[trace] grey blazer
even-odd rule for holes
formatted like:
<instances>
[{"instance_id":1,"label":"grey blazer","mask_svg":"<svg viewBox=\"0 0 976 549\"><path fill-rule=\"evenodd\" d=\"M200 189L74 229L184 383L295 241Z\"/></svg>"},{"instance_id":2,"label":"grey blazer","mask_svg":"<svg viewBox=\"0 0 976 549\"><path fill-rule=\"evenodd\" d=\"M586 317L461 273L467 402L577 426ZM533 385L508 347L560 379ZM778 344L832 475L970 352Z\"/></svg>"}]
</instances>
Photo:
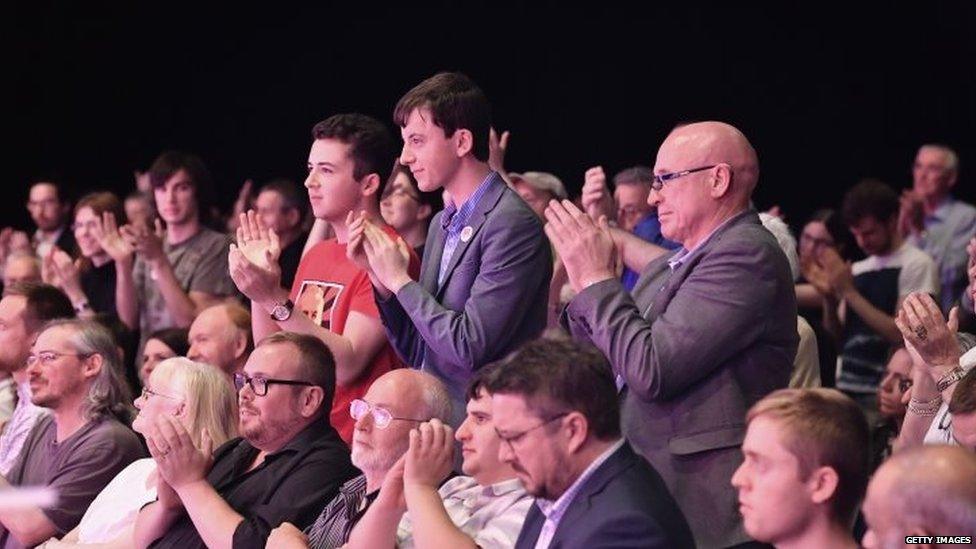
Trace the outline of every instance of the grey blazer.
<instances>
[{"instance_id":1,"label":"grey blazer","mask_svg":"<svg viewBox=\"0 0 976 549\"><path fill-rule=\"evenodd\" d=\"M455 418L463 417L466 388L473 372L484 365L500 358L542 332L546 325L548 287L552 274L551 251L540 221L517 194L508 187L495 173L491 185L469 217L467 226L472 229L470 238L460 240L452 256L443 284L437 282L446 234L441 222L443 211L432 219L425 247L420 280L406 285L393 297L384 301L377 296L377 303L389 338L401 358L410 366L430 372L445 382L455 405Z\"/></svg>"},{"instance_id":2,"label":"grey blazer","mask_svg":"<svg viewBox=\"0 0 976 549\"><path fill-rule=\"evenodd\" d=\"M568 306L563 318L575 337L591 341L606 354L613 369L626 383L621 412L624 435L658 469L688 520L700 547L724 547L747 541L738 511L737 496L729 481L741 461L745 413L761 397L788 384L798 343L795 291L785 255L751 209L730 219L672 272L667 261L677 252L668 253L647 265L630 295L615 280L598 283L582 291Z\"/></svg>"},{"instance_id":3,"label":"grey blazer","mask_svg":"<svg viewBox=\"0 0 976 549\"><path fill-rule=\"evenodd\" d=\"M634 549L652 548L669 549L683 549L695 546L687 522L657 472L626 443L594 471L593 475L586 480L560 520L549 545L550 549L593 549L597 548ZM514 549L534 549L546 518L534 504L527 515Z\"/></svg>"}]
</instances>

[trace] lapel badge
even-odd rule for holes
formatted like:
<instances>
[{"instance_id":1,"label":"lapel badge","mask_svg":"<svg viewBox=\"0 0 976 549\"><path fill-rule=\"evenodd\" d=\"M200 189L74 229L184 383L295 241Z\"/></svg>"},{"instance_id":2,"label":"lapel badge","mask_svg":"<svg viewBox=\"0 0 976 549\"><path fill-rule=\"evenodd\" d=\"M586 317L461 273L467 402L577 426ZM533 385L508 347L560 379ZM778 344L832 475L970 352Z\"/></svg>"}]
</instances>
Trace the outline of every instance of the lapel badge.
<instances>
[{"instance_id":1,"label":"lapel badge","mask_svg":"<svg viewBox=\"0 0 976 549\"><path fill-rule=\"evenodd\" d=\"M460 237L461 241L467 243L471 238L473 234L473 229L470 225L464 227L460 233Z\"/></svg>"}]
</instances>

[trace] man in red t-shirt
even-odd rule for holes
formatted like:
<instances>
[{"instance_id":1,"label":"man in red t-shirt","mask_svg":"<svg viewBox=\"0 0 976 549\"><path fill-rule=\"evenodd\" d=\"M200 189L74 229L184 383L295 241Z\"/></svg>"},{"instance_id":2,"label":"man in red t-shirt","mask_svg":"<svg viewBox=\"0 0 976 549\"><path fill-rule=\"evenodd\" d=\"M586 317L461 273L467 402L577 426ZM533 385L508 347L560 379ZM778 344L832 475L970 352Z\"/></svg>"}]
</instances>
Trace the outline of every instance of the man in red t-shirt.
<instances>
[{"instance_id":1,"label":"man in red t-shirt","mask_svg":"<svg viewBox=\"0 0 976 549\"><path fill-rule=\"evenodd\" d=\"M380 224L379 198L390 173L396 149L391 133L377 120L361 114L339 114L318 123L313 129L313 141L308 159L309 174L305 182L315 217L331 226L337 237L316 244L308 250L300 263L290 292L280 286L279 245L277 235L264 227L253 211L242 216L236 245L232 244L229 256L231 276L241 292L251 299L254 338L256 342L271 333L282 330L314 335L324 341L335 357L337 386L330 421L346 442L351 443L354 423L349 414L349 402L363 395L374 379L402 364L387 340L373 296L371 283L366 273L346 257L346 218L350 215L364 215ZM411 263L413 277L419 272L419 259L412 254ZM399 238L393 229L384 225L384 229L395 238Z\"/></svg>"}]
</instances>

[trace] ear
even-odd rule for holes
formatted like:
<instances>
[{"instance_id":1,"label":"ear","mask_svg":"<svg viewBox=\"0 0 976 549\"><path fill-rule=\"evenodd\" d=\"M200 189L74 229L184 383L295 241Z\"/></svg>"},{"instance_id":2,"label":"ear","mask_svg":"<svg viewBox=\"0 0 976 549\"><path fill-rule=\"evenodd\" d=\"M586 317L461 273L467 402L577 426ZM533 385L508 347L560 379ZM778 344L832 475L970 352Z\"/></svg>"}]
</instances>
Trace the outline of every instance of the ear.
<instances>
[{"instance_id":1,"label":"ear","mask_svg":"<svg viewBox=\"0 0 976 549\"><path fill-rule=\"evenodd\" d=\"M312 387L306 387L303 393L301 405L302 407L302 415L305 417L311 417L323 406L324 396L324 391L321 387L316 386Z\"/></svg>"},{"instance_id":2,"label":"ear","mask_svg":"<svg viewBox=\"0 0 976 549\"><path fill-rule=\"evenodd\" d=\"M432 207L428 204L421 204L418 208L416 218L419 221L429 219L432 214Z\"/></svg>"},{"instance_id":3,"label":"ear","mask_svg":"<svg viewBox=\"0 0 976 549\"><path fill-rule=\"evenodd\" d=\"M361 191L363 196L369 196L377 193L380 183L380 178L378 174L374 173L370 173L364 177L364 179L360 182L361 186Z\"/></svg>"},{"instance_id":4,"label":"ear","mask_svg":"<svg viewBox=\"0 0 976 549\"><path fill-rule=\"evenodd\" d=\"M177 417L184 417L188 413L187 406L185 401L180 401L180 402L174 415Z\"/></svg>"},{"instance_id":5,"label":"ear","mask_svg":"<svg viewBox=\"0 0 976 549\"><path fill-rule=\"evenodd\" d=\"M82 376L86 379L90 379L98 376L104 364L103 357L99 354L93 354L82 362Z\"/></svg>"},{"instance_id":6,"label":"ear","mask_svg":"<svg viewBox=\"0 0 976 549\"><path fill-rule=\"evenodd\" d=\"M244 354L247 348L248 339L246 334L240 332L240 330L236 330L234 353L235 358L241 358Z\"/></svg>"},{"instance_id":7,"label":"ear","mask_svg":"<svg viewBox=\"0 0 976 549\"><path fill-rule=\"evenodd\" d=\"M580 412L571 412L563 420L568 427L568 434L567 449L570 454L577 452L587 440L589 433L589 428L587 419Z\"/></svg>"},{"instance_id":8,"label":"ear","mask_svg":"<svg viewBox=\"0 0 976 549\"><path fill-rule=\"evenodd\" d=\"M461 158L469 154L473 149L473 133L467 129L460 128L455 131L453 138L455 140L456 148L456 155Z\"/></svg>"},{"instance_id":9,"label":"ear","mask_svg":"<svg viewBox=\"0 0 976 549\"><path fill-rule=\"evenodd\" d=\"M831 467L822 466L816 469L811 474L807 484L811 491L810 496L811 500L817 504L823 504L827 502L836 494L839 483L839 477L836 471Z\"/></svg>"},{"instance_id":10,"label":"ear","mask_svg":"<svg viewBox=\"0 0 976 549\"><path fill-rule=\"evenodd\" d=\"M726 164L720 164L713 168L714 172L710 180L710 195L714 198L720 198L727 195L730 192L732 184L732 171L730 166Z\"/></svg>"}]
</instances>

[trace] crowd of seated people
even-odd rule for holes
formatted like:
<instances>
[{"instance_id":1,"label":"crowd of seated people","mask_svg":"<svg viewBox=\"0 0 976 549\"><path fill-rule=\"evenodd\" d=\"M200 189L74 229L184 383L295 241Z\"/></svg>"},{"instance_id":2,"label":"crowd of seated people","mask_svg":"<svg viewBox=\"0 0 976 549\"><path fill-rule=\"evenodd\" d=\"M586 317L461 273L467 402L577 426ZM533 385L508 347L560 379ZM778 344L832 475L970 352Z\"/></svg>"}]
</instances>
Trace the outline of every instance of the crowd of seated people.
<instances>
[{"instance_id":1,"label":"crowd of seated people","mask_svg":"<svg viewBox=\"0 0 976 549\"><path fill-rule=\"evenodd\" d=\"M244 184L227 218L215 210L215 180L200 157L186 151L163 151L124 197L98 188L75 189L52 177L26 182L32 229L0 229L0 548L35 547L516 548L941 547L938 536L976 537L976 237L976 208L953 198L960 161L946 144L923 144L914 159L912 187L901 191L877 179L854 181L836 203L824 203L794 234L777 207L760 213L752 198L760 178L761 154L737 127L718 121L680 123L661 142L651 163L611 172L598 165L579 175L579 198L542 165L506 172L510 132L495 132L487 95L465 74L443 71L405 91L386 122L360 113L337 113L311 125L305 187L284 179Z\"/></svg>"}]
</instances>

